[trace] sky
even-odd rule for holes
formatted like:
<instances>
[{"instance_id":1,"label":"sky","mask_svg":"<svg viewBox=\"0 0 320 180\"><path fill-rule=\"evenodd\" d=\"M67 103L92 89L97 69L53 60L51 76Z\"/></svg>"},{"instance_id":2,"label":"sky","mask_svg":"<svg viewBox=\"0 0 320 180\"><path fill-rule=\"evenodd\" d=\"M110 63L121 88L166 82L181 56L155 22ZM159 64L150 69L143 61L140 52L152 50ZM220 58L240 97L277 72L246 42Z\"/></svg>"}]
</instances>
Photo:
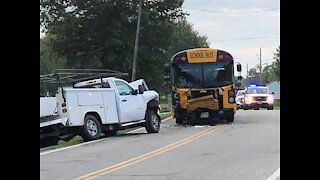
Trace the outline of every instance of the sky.
<instances>
[{"instance_id":1,"label":"sky","mask_svg":"<svg viewBox=\"0 0 320 180\"><path fill-rule=\"evenodd\" d=\"M263 67L268 64L269 65L274 61L273 57L277 47L280 45L280 0L185 0L182 6L183 10L191 15L187 16L187 21L193 24L193 28L201 35L207 36L211 48L215 48L227 51L233 56L235 62L241 63L242 67L242 76L247 76L247 69L253 68L260 63L260 47L261 49L261 62Z\"/></svg>"},{"instance_id":2,"label":"sky","mask_svg":"<svg viewBox=\"0 0 320 180\"><path fill-rule=\"evenodd\" d=\"M242 76L247 76L247 69L253 68L260 63L260 47L261 49L261 57L262 67L269 65L274 61L273 57L277 47L280 45L280 0L185 0L182 6L184 11L190 14L187 18L187 21L193 24L193 28L201 35L207 37L211 47L227 51L233 56L235 62L238 62L242 64ZM40 32L40 38L42 35Z\"/></svg>"}]
</instances>

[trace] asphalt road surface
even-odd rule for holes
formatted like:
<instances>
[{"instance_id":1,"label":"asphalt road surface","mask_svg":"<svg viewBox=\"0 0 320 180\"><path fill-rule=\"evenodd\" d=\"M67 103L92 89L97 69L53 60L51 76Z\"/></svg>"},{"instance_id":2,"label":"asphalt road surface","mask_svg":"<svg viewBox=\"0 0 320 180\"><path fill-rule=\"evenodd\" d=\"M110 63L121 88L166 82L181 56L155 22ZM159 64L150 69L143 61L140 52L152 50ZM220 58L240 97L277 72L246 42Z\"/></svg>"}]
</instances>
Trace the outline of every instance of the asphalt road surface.
<instances>
[{"instance_id":1,"label":"asphalt road surface","mask_svg":"<svg viewBox=\"0 0 320 180\"><path fill-rule=\"evenodd\" d=\"M201 126L200 125L190 126L176 125L173 118L162 123L160 132L156 134L147 134L144 128L130 133L106 138L95 141L56 151L40 153L40 179L47 180L88 179L137 180L207 180L211 179L224 180L267 180L280 179L280 110L258 110L260 111L250 110L246 111L238 110L236 114L234 123L226 124L223 120L212 126L207 125Z\"/></svg>"}]
</instances>

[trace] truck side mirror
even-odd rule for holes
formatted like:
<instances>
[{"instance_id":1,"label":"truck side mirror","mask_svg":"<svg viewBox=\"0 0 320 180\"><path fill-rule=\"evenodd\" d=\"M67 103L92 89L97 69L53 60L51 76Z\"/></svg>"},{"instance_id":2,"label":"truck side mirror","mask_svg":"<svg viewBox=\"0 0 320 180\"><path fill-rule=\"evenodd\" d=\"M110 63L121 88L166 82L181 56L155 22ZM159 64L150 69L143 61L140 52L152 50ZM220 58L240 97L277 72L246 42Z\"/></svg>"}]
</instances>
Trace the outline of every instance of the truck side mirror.
<instances>
[{"instance_id":1,"label":"truck side mirror","mask_svg":"<svg viewBox=\"0 0 320 180\"><path fill-rule=\"evenodd\" d=\"M137 95L138 94L138 90L136 89L135 88L132 92L132 95Z\"/></svg>"},{"instance_id":2,"label":"truck side mirror","mask_svg":"<svg viewBox=\"0 0 320 180\"><path fill-rule=\"evenodd\" d=\"M241 64L237 64L237 72L241 72L242 71L242 67Z\"/></svg>"},{"instance_id":3,"label":"truck side mirror","mask_svg":"<svg viewBox=\"0 0 320 180\"><path fill-rule=\"evenodd\" d=\"M138 88L139 94L144 94L142 93L146 90L145 89L142 85L139 85Z\"/></svg>"},{"instance_id":4,"label":"truck side mirror","mask_svg":"<svg viewBox=\"0 0 320 180\"><path fill-rule=\"evenodd\" d=\"M170 64L169 63L165 63L164 65L164 69L165 73L170 73Z\"/></svg>"}]
</instances>

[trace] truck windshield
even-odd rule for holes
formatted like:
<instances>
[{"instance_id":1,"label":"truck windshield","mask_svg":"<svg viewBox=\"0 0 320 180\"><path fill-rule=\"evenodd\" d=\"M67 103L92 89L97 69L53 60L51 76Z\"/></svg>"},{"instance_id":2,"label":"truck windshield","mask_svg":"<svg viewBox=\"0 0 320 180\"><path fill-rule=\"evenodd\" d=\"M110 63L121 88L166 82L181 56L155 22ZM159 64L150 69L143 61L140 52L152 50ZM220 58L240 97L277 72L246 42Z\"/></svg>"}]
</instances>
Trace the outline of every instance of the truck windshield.
<instances>
[{"instance_id":1,"label":"truck windshield","mask_svg":"<svg viewBox=\"0 0 320 180\"><path fill-rule=\"evenodd\" d=\"M221 62L214 62L202 63L176 64L172 64L173 68L173 73L174 75L173 82L176 87L183 88L206 88L219 87L229 85L233 83L233 63L229 61L223 61Z\"/></svg>"},{"instance_id":2,"label":"truck windshield","mask_svg":"<svg viewBox=\"0 0 320 180\"><path fill-rule=\"evenodd\" d=\"M269 89L266 87L258 87L256 88L248 88L248 92L246 93L251 94L268 94L269 93Z\"/></svg>"}]
</instances>

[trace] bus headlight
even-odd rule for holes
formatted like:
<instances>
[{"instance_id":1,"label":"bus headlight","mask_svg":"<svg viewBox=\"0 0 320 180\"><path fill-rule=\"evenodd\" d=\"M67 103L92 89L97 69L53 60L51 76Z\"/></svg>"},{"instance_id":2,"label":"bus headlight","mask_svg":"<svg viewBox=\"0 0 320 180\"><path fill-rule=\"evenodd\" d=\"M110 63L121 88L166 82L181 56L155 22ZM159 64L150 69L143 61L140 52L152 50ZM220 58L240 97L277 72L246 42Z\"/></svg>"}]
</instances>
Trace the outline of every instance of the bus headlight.
<instances>
[{"instance_id":1,"label":"bus headlight","mask_svg":"<svg viewBox=\"0 0 320 180\"><path fill-rule=\"evenodd\" d=\"M178 93L174 93L173 97L176 99L180 98L179 97Z\"/></svg>"}]
</instances>

